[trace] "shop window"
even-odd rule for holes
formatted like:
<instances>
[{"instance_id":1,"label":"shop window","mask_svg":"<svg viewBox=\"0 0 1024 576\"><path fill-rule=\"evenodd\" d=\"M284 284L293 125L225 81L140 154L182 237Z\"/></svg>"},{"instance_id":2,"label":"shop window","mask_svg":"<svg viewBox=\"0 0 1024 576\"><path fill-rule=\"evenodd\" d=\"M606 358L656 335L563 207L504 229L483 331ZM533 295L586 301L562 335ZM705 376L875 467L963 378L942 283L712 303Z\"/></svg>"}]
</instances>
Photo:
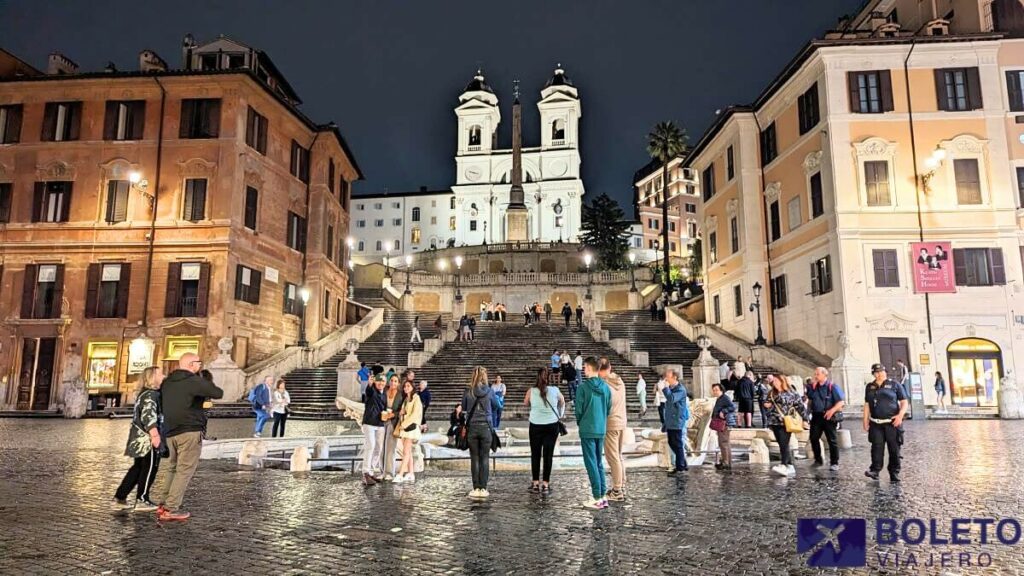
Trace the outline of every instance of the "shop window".
<instances>
[{"instance_id":1,"label":"shop window","mask_svg":"<svg viewBox=\"0 0 1024 576\"><path fill-rule=\"evenodd\" d=\"M90 390L105 389L117 389L117 358L118 346L117 342L89 342L88 349L87 383Z\"/></svg>"}]
</instances>

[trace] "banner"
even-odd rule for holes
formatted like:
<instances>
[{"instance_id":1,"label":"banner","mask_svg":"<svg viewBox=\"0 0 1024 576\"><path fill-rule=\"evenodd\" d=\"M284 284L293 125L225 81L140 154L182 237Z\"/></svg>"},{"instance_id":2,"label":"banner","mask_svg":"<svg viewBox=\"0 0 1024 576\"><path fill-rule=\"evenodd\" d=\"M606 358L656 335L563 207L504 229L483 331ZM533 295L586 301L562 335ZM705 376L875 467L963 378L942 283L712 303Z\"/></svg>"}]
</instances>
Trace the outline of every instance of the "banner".
<instances>
[{"instance_id":1,"label":"banner","mask_svg":"<svg viewBox=\"0 0 1024 576\"><path fill-rule=\"evenodd\" d=\"M953 256L950 242L911 243L911 268L913 272L915 293L956 293Z\"/></svg>"}]
</instances>

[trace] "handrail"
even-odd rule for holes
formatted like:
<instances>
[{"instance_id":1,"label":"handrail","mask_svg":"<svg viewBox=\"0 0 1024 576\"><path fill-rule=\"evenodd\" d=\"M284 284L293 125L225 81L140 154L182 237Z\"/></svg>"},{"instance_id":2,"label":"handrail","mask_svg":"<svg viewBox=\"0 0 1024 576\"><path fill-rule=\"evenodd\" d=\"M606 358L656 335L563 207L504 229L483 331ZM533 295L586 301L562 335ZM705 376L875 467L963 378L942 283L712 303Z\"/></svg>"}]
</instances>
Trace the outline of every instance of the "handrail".
<instances>
[{"instance_id":1,"label":"handrail","mask_svg":"<svg viewBox=\"0 0 1024 576\"><path fill-rule=\"evenodd\" d=\"M464 274L459 276L459 284L464 287L514 284L519 285L528 284L574 285L583 286L590 284L598 285L631 283L631 276L629 270L623 271L604 271L591 273L583 272L554 273L542 272L517 272ZM421 287L455 285L455 274L439 274L420 272L412 272L409 276L409 285ZM634 272L637 282L650 282L653 278L653 272L650 268L638 267Z\"/></svg>"}]
</instances>

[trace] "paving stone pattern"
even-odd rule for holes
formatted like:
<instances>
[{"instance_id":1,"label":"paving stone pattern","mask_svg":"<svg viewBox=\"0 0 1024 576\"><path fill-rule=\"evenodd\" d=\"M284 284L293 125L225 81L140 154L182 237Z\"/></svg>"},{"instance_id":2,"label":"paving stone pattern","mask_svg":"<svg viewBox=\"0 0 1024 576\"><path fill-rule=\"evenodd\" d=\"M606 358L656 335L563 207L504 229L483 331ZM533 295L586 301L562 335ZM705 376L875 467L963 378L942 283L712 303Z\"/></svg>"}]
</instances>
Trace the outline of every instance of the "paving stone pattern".
<instances>
[{"instance_id":1,"label":"paving stone pattern","mask_svg":"<svg viewBox=\"0 0 1024 576\"><path fill-rule=\"evenodd\" d=\"M129 460L120 456L128 425L126 421L5 420L0 420L0 574L500 574L832 574L803 566L795 553L795 520L800 517L868 517L935 517L947 523L953 517L1022 517L1021 480L1024 476L1024 423L993 421L910 422L902 486L869 483L861 474L869 462L863 433L855 433L857 448L843 453L843 469L837 474L809 469L807 461L799 462L796 479L769 478L764 467L740 464L732 474L718 474L708 465L676 480L656 471L631 472L628 477L629 500L600 513L580 508L587 484L583 471L555 472L555 494L545 500L527 493L528 475L498 472L491 481L492 501L475 505L463 497L470 488L468 474L427 472L412 486L381 485L366 490L348 473L293 474L278 470L241 470L227 463L203 461L184 503L195 516L187 523L159 525L151 515L114 515L107 503ZM1015 547L965 546L954 551L991 552L994 564L984 574L1024 574L1024 543ZM882 573L873 557L878 549L869 530L869 567L843 573ZM210 430L222 436L248 421L214 422ZM320 433L323 423L304 423L294 433ZM948 574L984 573L978 567L946 570ZM931 548L898 545L893 550L925 552ZM944 573L936 567L901 573Z\"/></svg>"}]
</instances>

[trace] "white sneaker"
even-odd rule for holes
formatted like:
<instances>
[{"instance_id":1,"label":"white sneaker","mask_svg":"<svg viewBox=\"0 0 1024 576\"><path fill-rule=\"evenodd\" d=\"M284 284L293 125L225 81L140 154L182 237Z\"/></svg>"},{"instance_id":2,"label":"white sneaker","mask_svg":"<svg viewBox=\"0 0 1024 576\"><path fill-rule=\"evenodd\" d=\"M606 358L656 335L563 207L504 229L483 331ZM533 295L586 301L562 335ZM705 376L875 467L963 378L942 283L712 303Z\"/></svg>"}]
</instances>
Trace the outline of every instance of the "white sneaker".
<instances>
[{"instance_id":1,"label":"white sneaker","mask_svg":"<svg viewBox=\"0 0 1024 576\"><path fill-rule=\"evenodd\" d=\"M480 496L480 490L476 489L472 489L466 496L470 499L478 499Z\"/></svg>"},{"instance_id":2,"label":"white sneaker","mask_svg":"<svg viewBox=\"0 0 1024 576\"><path fill-rule=\"evenodd\" d=\"M601 504L601 500L597 499L589 499L583 502L583 507L591 509L600 509L602 508Z\"/></svg>"},{"instance_id":3,"label":"white sneaker","mask_svg":"<svg viewBox=\"0 0 1024 576\"><path fill-rule=\"evenodd\" d=\"M785 466L780 464L771 468L772 472L778 475L783 476L788 476L788 468Z\"/></svg>"},{"instance_id":4,"label":"white sneaker","mask_svg":"<svg viewBox=\"0 0 1024 576\"><path fill-rule=\"evenodd\" d=\"M404 476L400 474L398 476L394 477L393 482L395 484L403 483L406 481Z\"/></svg>"},{"instance_id":5,"label":"white sneaker","mask_svg":"<svg viewBox=\"0 0 1024 576\"><path fill-rule=\"evenodd\" d=\"M489 497L489 491L485 489L480 489L479 492L479 497L483 499L485 499Z\"/></svg>"},{"instance_id":6,"label":"white sneaker","mask_svg":"<svg viewBox=\"0 0 1024 576\"><path fill-rule=\"evenodd\" d=\"M787 468L787 475L790 477L794 477L796 474L795 466L793 465L788 465Z\"/></svg>"},{"instance_id":7,"label":"white sneaker","mask_svg":"<svg viewBox=\"0 0 1024 576\"><path fill-rule=\"evenodd\" d=\"M410 473L405 476L404 482L407 483L415 483L416 479L413 473Z\"/></svg>"},{"instance_id":8,"label":"white sneaker","mask_svg":"<svg viewBox=\"0 0 1024 576\"><path fill-rule=\"evenodd\" d=\"M384 481L393 481L394 479L392 475L390 474L386 474L384 477Z\"/></svg>"}]
</instances>

